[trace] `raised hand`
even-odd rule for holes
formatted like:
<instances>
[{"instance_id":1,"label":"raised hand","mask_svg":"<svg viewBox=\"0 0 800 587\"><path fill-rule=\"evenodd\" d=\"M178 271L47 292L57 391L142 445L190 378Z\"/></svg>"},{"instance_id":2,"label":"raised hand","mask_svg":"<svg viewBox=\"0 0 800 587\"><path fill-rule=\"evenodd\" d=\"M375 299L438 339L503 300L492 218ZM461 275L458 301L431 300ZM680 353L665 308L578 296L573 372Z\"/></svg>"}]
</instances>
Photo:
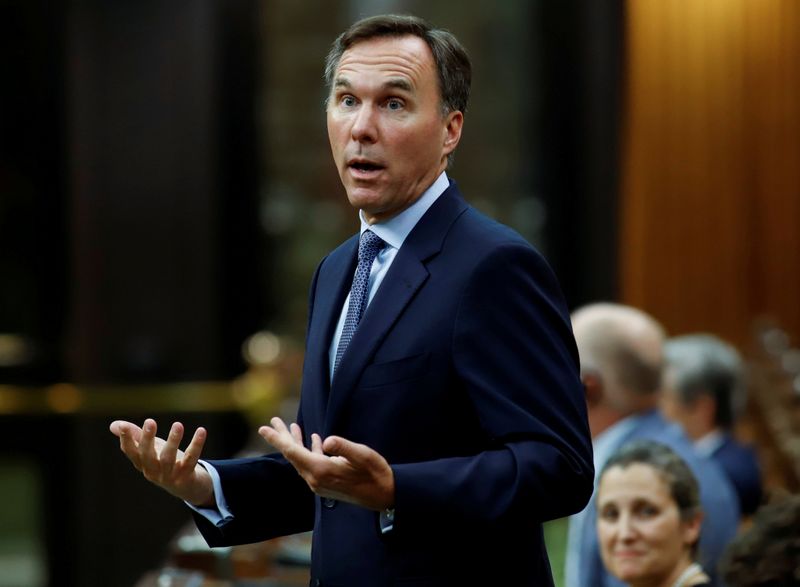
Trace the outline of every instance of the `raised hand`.
<instances>
[{"instance_id":1,"label":"raised hand","mask_svg":"<svg viewBox=\"0 0 800 587\"><path fill-rule=\"evenodd\" d=\"M206 430L201 427L196 430L186 450L182 451L178 449L184 434L184 427L179 421L172 424L168 437L164 440L156 436L157 426L153 419L146 419L142 428L130 422L117 420L111 423L110 431L119 438L121 450L146 479L174 495L196 506L214 506L213 486L210 476L203 466L197 463L206 439Z\"/></svg>"},{"instance_id":2,"label":"raised hand","mask_svg":"<svg viewBox=\"0 0 800 587\"><path fill-rule=\"evenodd\" d=\"M279 450L294 467L314 492L318 495L352 503L378 511L394 506L394 480L393 471L384 457L366 445L355 443L338 436L328 437L323 441L317 433L311 434L311 449L306 448L303 442L302 429L293 422L289 427L278 417L271 419L271 426L262 426L258 432L269 443Z\"/></svg>"}]
</instances>

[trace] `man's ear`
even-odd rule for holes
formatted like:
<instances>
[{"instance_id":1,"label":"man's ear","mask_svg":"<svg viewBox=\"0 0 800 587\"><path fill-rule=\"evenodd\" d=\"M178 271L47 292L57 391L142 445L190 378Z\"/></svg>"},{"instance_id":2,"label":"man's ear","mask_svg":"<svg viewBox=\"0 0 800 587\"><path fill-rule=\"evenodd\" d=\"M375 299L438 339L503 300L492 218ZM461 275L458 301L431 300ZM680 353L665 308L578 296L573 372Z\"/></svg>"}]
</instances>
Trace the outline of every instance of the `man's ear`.
<instances>
[{"instance_id":1,"label":"man's ear","mask_svg":"<svg viewBox=\"0 0 800 587\"><path fill-rule=\"evenodd\" d=\"M460 111L452 111L447 114L446 119L445 134L443 148L444 146L444 155L446 156L453 152L457 146L460 140L463 123L463 113Z\"/></svg>"},{"instance_id":2,"label":"man's ear","mask_svg":"<svg viewBox=\"0 0 800 587\"><path fill-rule=\"evenodd\" d=\"M601 403L603 398L603 386L602 379L598 373L592 371L581 373L581 378L584 385L586 400L589 407L595 406Z\"/></svg>"}]
</instances>

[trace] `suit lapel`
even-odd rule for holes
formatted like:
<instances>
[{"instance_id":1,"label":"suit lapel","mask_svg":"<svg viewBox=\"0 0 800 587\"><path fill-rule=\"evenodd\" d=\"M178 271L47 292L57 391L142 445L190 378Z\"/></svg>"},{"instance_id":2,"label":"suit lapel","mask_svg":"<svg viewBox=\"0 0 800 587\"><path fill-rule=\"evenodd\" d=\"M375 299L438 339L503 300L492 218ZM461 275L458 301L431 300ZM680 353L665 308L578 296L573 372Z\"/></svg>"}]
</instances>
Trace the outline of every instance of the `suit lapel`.
<instances>
[{"instance_id":1,"label":"suit lapel","mask_svg":"<svg viewBox=\"0 0 800 587\"><path fill-rule=\"evenodd\" d=\"M339 365L332 382L325 420L324 435L330 434L350 394L355 387L364 369L370 362L379 346L429 276L425 262L441 250L447 231L452 223L467 207L453 182L450 187L437 200L420 220L401 247L381 285L367 309Z\"/></svg>"},{"instance_id":2,"label":"suit lapel","mask_svg":"<svg viewBox=\"0 0 800 587\"><path fill-rule=\"evenodd\" d=\"M328 257L320 269L320 273L314 294L313 316L306 343L306 352L308 367L304 370L303 383L303 401L311 401L318 422L308 431L320 431L323 423L330 389L329 349L342 307L350 288L357 259L358 235L344 243Z\"/></svg>"},{"instance_id":3,"label":"suit lapel","mask_svg":"<svg viewBox=\"0 0 800 587\"><path fill-rule=\"evenodd\" d=\"M416 292L428 277L428 272L420 261L403 254L401 249L374 298L368 307L334 375L326 414L324 432L328 435L342 406L357 382L363 369L371 360L379 344Z\"/></svg>"}]
</instances>

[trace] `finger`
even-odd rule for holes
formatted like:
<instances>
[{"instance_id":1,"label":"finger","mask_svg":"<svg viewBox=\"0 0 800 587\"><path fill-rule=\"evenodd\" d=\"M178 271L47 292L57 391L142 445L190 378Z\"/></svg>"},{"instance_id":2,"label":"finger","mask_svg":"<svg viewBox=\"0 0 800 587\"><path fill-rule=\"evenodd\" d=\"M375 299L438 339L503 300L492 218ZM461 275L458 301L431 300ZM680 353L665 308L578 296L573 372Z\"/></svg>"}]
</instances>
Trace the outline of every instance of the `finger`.
<instances>
[{"instance_id":1,"label":"finger","mask_svg":"<svg viewBox=\"0 0 800 587\"><path fill-rule=\"evenodd\" d=\"M142 470L142 465L139 450L139 446L135 439L133 434L130 434L126 428L123 427L119 429L120 449L132 463L137 470Z\"/></svg>"},{"instance_id":2,"label":"finger","mask_svg":"<svg viewBox=\"0 0 800 587\"><path fill-rule=\"evenodd\" d=\"M189 471L193 471L201 455L207 436L207 432L203 427L199 427L195 432L189 445L185 451L182 461L182 469Z\"/></svg>"},{"instance_id":3,"label":"finger","mask_svg":"<svg viewBox=\"0 0 800 587\"><path fill-rule=\"evenodd\" d=\"M124 421L120 420L116 420L112 421L109 427L111 433L118 437L121 435L123 428L131 423Z\"/></svg>"},{"instance_id":4,"label":"finger","mask_svg":"<svg viewBox=\"0 0 800 587\"><path fill-rule=\"evenodd\" d=\"M157 430L156 422L152 419L147 418L142 427L143 431L139 443L139 454L142 465L146 471L151 471L155 469L157 461L155 449L155 437Z\"/></svg>"},{"instance_id":5,"label":"finger","mask_svg":"<svg viewBox=\"0 0 800 587\"><path fill-rule=\"evenodd\" d=\"M282 419L278 417L274 417L270 419L270 423L273 429L280 433L288 432L288 428Z\"/></svg>"},{"instance_id":6,"label":"finger","mask_svg":"<svg viewBox=\"0 0 800 587\"><path fill-rule=\"evenodd\" d=\"M269 426L262 426L258 432L269 444L289 458L293 450L297 445L290 432L284 426L283 431L279 431Z\"/></svg>"},{"instance_id":7,"label":"finger","mask_svg":"<svg viewBox=\"0 0 800 587\"><path fill-rule=\"evenodd\" d=\"M302 431L299 425L293 422L290 426L290 431L295 441L299 444L304 446L304 441Z\"/></svg>"},{"instance_id":8,"label":"finger","mask_svg":"<svg viewBox=\"0 0 800 587\"><path fill-rule=\"evenodd\" d=\"M184 430L183 425L179 422L174 422L171 427L166 441L160 451L159 456L159 461L165 474L168 474L175 466L178 448L183 437Z\"/></svg>"},{"instance_id":9,"label":"finger","mask_svg":"<svg viewBox=\"0 0 800 587\"><path fill-rule=\"evenodd\" d=\"M264 438L266 442L267 442L276 448L278 448L277 443L280 440L279 433L270 426L263 425L258 430L258 434Z\"/></svg>"},{"instance_id":10,"label":"finger","mask_svg":"<svg viewBox=\"0 0 800 587\"><path fill-rule=\"evenodd\" d=\"M316 454L323 455L324 453L322 447L322 442L321 438L318 433L313 433L311 437L311 448L312 452Z\"/></svg>"},{"instance_id":11,"label":"finger","mask_svg":"<svg viewBox=\"0 0 800 587\"><path fill-rule=\"evenodd\" d=\"M265 425L259 428L258 433L270 444L281 452L291 447L295 442L291 432L281 418L275 417L270 420L270 425Z\"/></svg>"},{"instance_id":12,"label":"finger","mask_svg":"<svg viewBox=\"0 0 800 587\"><path fill-rule=\"evenodd\" d=\"M258 432L267 442L278 450L298 471L302 475L306 473L313 461L311 457L315 456L307 449L301 443L297 443L292 435L279 418L273 418L272 422L278 427L283 426L283 431L281 432L269 426L262 426Z\"/></svg>"},{"instance_id":13,"label":"finger","mask_svg":"<svg viewBox=\"0 0 800 587\"><path fill-rule=\"evenodd\" d=\"M326 438L322 445L324 453L331 456L338 456L346 459L355 465L364 464L370 464L374 451L365 445L352 442L344 438L336 436L331 436Z\"/></svg>"},{"instance_id":14,"label":"finger","mask_svg":"<svg viewBox=\"0 0 800 587\"><path fill-rule=\"evenodd\" d=\"M112 422L109 428L113 434L121 438L122 435L127 435L133 438L136 443L141 439L142 429L130 422L121 420L117 420Z\"/></svg>"}]
</instances>

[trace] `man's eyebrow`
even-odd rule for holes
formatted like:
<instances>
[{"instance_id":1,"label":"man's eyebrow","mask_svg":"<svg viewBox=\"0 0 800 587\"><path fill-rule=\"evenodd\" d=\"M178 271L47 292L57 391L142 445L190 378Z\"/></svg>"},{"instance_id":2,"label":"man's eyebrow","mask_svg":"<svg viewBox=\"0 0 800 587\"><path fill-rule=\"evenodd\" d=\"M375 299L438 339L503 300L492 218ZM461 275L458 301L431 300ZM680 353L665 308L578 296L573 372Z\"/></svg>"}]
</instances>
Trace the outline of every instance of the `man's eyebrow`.
<instances>
[{"instance_id":1,"label":"man's eyebrow","mask_svg":"<svg viewBox=\"0 0 800 587\"><path fill-rule=\"evenodd\" d=\"M413 85L407 80L403 78L391 78L383 84L383 89L393 89L402 90L411 93L414 91ZM345 77L337 77L334 81L334 88L343 88L350 89L353 87L350 81Z\"/></svg>"},{"instance_id":2,"label":"man's eyebrow","mask_svg":"<svg viewBox=\"0 0 800 587\"><path fill-rule=\"evenodd\" d=\"M411 83L407 80L403 78L394 78L387 81L384 85L385 88L397 89L405 91L411 93L413 92L413 87Z\"/></svg>"}]
</instances>

